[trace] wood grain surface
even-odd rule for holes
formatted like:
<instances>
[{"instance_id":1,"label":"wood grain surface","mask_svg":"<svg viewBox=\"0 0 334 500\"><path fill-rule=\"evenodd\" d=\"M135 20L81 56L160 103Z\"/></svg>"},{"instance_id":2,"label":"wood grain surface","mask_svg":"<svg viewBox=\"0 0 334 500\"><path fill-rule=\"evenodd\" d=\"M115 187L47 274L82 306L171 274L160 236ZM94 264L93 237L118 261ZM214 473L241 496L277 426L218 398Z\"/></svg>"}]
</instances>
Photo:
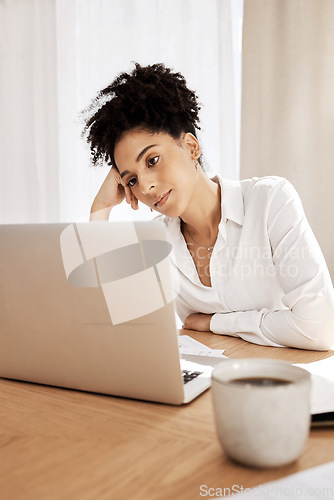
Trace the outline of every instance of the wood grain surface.
<instances>
[{"instance_id":1,"label":"wood grain surface","mask_svg":"<svg viewBox=\"0 0 334 500\"><path fill-rule=\"evenodd\" d=\"M201 485L216 489L240 491L241 487L251 487L334 459L334 428L312 430L305 451L294 464L274 469L253 469L235 464L224 455L216 435L211 394L210 390L188 405L180 407L170 406L0 379L0 500L89 500L111 499L120 500L190 500L205 498L199 494ZM227 357L270 357L298 363L305 363L333 356L333 352L316 352L285 348L275 348L252 345L242 340L208 333L182 331L212 348L225 349Z\"/></svg>"}]
</instances>

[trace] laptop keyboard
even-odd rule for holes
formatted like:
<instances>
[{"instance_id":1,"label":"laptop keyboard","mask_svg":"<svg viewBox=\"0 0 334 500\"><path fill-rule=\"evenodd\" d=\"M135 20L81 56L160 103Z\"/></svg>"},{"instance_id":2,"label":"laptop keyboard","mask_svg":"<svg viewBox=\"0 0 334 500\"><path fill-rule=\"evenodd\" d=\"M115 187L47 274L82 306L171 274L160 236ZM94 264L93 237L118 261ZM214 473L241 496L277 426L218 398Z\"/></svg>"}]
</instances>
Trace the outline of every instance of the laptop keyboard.
<instances>
[{"instance_id":1,"label":"laptop keyboard","mask_svg":"<svg viewBox=\"0 0 334 500\"><path fill-rule=\"evenodd\" d=\"M199 376L199 375L203 373L203 372L198 371L194 371L182 369L183 379L183 383L185 384Z\"/></svg>"}]
</instances>

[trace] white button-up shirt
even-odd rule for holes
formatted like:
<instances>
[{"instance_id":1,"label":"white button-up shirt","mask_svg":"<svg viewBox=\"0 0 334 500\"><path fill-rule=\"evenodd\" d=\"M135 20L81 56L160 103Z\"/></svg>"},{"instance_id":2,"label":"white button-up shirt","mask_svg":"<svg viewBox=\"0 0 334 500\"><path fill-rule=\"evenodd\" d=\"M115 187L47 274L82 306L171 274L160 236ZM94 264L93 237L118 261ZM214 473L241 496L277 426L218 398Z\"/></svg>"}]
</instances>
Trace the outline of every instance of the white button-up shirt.
<instances>
[{"instance_id":1,"label":"white button-up shirt","mask_svg":"<svg viewBox=\"0 0 334 500\"><path fill-rule=\"evenodd\" d=\"M176 302L177 312L182 322L191 313L213 314L210 324L211 332L240 337L253 343L272 346L288 346L306 349L329 349L334 343L334 299L333 286L323 255L305 216L300 199L293 186L284 178L273 176L236 181L216 177L221 187L221 218L218 235L210 261L211 288L202 284L180 228L180 218L161 217L167 227L170 241L173 247L172 260L178 279L179 293Z\"/></svg>"}]
</instances>

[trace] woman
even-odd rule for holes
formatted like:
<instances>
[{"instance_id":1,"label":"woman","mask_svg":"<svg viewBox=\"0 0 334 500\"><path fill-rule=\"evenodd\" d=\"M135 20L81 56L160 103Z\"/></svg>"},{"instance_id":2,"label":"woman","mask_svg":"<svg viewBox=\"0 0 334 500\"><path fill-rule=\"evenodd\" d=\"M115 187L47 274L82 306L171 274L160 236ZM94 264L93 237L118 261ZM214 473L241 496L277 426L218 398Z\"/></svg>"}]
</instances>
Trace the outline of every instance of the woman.
<instances>
[{"instance_id":1,"label":"woman","mask_svg":"<svg viewBox=\"0 0 334 500\"><path fill-rule=\"evenodd\" d=\"M84 132L90 145L93 164L107 161L112 167L94 201L91 210L91 220L108 219L111 209L125 199L133 209L138 209L138 200L162 215L173 247L173 257L180 281L180 291L177 301L177 310L185 328L235 336L257 344L273 346L290 346L304 349L327 350L334 344L334 307L333 288L323 255L306 219L297 193L287 180L279 177L254 178L240 181L229 181L219 176L209 179L202 169L201 149L195 133L199 126L197 95L187 88L184 77L160 64L144 67L137 64L131 74L123 73L109 86L100 92L89 108L90 113Z\"/></svg>"}]
</instances>

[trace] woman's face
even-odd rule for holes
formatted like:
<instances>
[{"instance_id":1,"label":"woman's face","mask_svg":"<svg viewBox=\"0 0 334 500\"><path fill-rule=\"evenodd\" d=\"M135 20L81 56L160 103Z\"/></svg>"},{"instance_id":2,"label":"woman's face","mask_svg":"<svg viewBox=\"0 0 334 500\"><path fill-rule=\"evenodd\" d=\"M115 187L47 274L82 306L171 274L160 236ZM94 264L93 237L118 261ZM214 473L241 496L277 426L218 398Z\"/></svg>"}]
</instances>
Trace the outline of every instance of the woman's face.
<instances>
[{"instance_id":1,"label":"woman's face","mask_svg":"<svg viewBox=\"0 0 334 500\"><path fill-rule=\"evenodd\" d=\"M149 207L165 215L172 217L182 216L191 200L194 189L198 181L200 168L196 170L196 161L200 154L200 149L197 139L190 133L183 134L177 141L167 133L155 133L139 130L132 130L123 134L114 149L114 156L117 167L124 183L129 186L134 196L140 201Z\"/></svg>"}]
</instances>

